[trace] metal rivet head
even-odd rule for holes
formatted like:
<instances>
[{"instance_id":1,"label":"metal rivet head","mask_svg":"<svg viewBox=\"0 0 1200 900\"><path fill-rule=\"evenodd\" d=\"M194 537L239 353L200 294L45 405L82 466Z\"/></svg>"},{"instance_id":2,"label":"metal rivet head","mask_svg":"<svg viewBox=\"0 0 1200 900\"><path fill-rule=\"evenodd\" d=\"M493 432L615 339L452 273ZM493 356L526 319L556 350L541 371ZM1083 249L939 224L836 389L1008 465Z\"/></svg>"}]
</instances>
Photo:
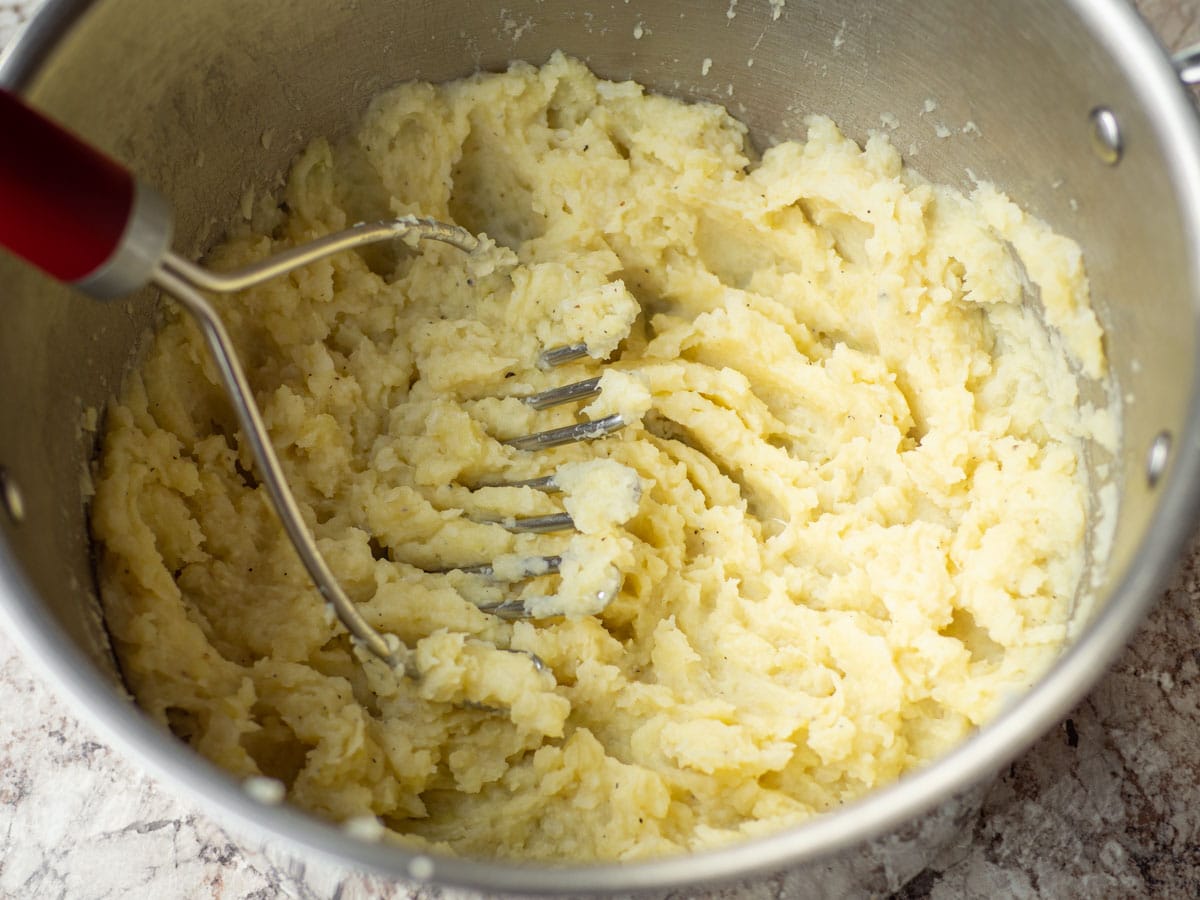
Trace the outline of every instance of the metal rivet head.
<instances>
[{"instance_id":1,"label":"metal rivet head","mask_svg":"<svg viewBox=\"0 0 1200 900\"><path fill-rule=\"evenodd\" d=\"M1115 114L1106 107L1095 107L1089 114L1093 149L1099 159L1109 165L1115 165L1121 158L1123 146L1119 125Z\"/></svg>"},{"instance_id":2,"label":"metal rivet head","mask_svg":"<svg viewBox=\"0 0 1200 900\"><path fill-rule=\"evenodd\" d=\"M18 485L9 472L0 465L0 501L9 517L14 524L20 524L25 519L25 510L23 498Z\"/></svg>"},{"instance_id":3,"label":"metal rivet head","mask_svg":"<svg viewBox=\"0 0 1200 900\"><path fill-rule=\"evenodd\" d=\"M1169 460L1172 439L1170 433L1162 430L1151 443L1147 454L1146 465L1147 485L1152 488L1156 485L1165 471Z\"/></svg>"},{"instance_id":4,"label":"metal rivet head","mask_svg":"<svg viewBox=\"0 0 1200 900\"><path fill-rule=\"evenodd\" d=\"M418 881L428 881L433 877L435 870L434 861L428 857L422 855L418 855L409 861L407 868L409 876Z\"/></svg>"}]
</instances>

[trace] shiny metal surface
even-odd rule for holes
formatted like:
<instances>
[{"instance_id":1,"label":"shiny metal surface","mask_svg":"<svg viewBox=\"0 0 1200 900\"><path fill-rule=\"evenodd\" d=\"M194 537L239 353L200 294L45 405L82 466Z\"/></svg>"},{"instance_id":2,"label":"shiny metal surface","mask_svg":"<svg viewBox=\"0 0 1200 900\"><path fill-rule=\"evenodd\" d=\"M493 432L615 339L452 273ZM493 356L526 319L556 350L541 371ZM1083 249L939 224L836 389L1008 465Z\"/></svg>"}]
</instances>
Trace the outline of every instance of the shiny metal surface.
<instances>
[{"instance_id":1,"label":"shiny metal surface","mask_svg":"<svg viewBox=\"0 0 1200 900\"><path fill-rule=\"evenodd\" d=\"M756 146L803 133L807 113L827 113L860 141L895 117L891 139L924 176L970 189L975 177L994 181L1031 212L1081 242L1119 391L1124 441L1117 459L1091 458L1092 470L1114 480L1121 511L1107 556L1093 560L1095 595L1071 647L1036 687L959 750L900 783L802 827L714 852L651 862L557 870L450 859L367 844L295 810L260 806L227 777L181 748L121 697L89 588L91 573L80 476L94 438L77 427L81 409L98 406L115 391L155 313L151 296L129 304L90 304L4 260L6 327L0 331L0 382L22 387L0 396L0 462L22 486L27 514L21 527L0 521L0 612L33 653L52 660L52 674L111 737L229 819L262 827L347 864L435 882L534 892L622 890L694 885L788 868L790 885L814 897L886 892L921 868L932 848L956 835L971 812L982 781L1035 739L1086 691L1141 619L1195 523L1200 457L1198 326L1200 315L1200 137L1194 110L1173 65L1132 10L1117 0L886 3L788 0L777 21L767 3L702 3L679 0L574 3L345 0L339 2L198 0L164 14L155 0L64 0L49 3L0 67L0 78L162 189L177 212L179 241L189 256L213 243L251 185L273 185L308 138L346 129L373 94L404 78L446 79L523 58L538 63L557 47L581 57L604 77L631 78L672 95L722 103L748 123ZM1119 123L1124 151L1116 167L1094 156L1089 112L1109 108ZM1155 478L1147 478L1148 455L1164 431L1173 441Z\"/></svg>"},{"instance_id":2,"label":"shiny metal surface","mask_svg":"<svg viewBox=\"0 0 1200 900\"><path fill-rule=\"evenodd\" d=\"M586 344L575 344L566 346L552 348L543 352L539 359L539 366L543 368L549 368L562 365L568 362L580 359L588 355L588 348Z\"/></svg>"},{"instance_id":3,"label":"shiny metal surface","mask_svg":"<svg viewBox=\"0 0 1200 900\"><path fill-rule=\"evenodd\" d=\"M124 296L141 288L148 284L164 255L169 249L173 232L173 217L165 198L154 188L135 180L133 205L126 227L112 257L98 269L83 279L73 283L73 287L96 299L106 300Z\"/></svg>"},{"instance_id":4,"label":"shiny metal surface","mask_svg":"<svg viewBox=\"0 0 1200 900\"><path fill-rule=\"evenodd\" d=\"M536 410L542 410L565 404L593 399L600 395L600 377L594 377L544 391L522 398L525 404Z\"/></svg>"},{"instance_id":5,"label":"shiny metal surface","mask_svg":"<svg viewBox=\"0 0 1200 900\"><path fill-rule=\"evenodd\" d=\"M1172 443L1171 433L1164 431L1157 434L1151 443L1147 453L1145 477L1149 486L1154 488L1167 468L1170 458Z\"/></svg>"},{"instance_id":6,"label":"shiny metal surface","mask_svg":"<svg viewBox=\"0 0 1200 900\"><path fill-rule=\"evenodd\" d=\"M508 439L503 443L516 449L533 451L552 448L572 443L602 439L624 428L626 423L621 414L611 414L600 419L592 420Z\"/></svg>"},{"instance_id":7,"label":"shiny metal surface","mask_svg":"<svg viewBox=\"0 0 1200 900\"><path fill-rule=\"evenodd\" d=\"M1096 107L1091 112L1089 117L1091 122L1093 141L1093 149L1097 157L1107 165L1116 165L1120 159L1123 147L1119 124L1114 113L1106 107Z\"/></svg>"},{"instance_id":8,"label":"shiny metal surface","mask_svg":"<svg viewBox=\"0 0 1200 900\"><path fill-rule=\"evenodd\" d=\"M11 523L19 524L24 520L25 512L23 496L18 485L8 474L6 469L0 466L0 502Z\"/></svg>"},{"instance_id":9,"label":"shiny metal surface","mask_svg":"<svg viewBox=\"0 0 1200 900\"><path fill-rule=\"evenodd\" d=\"M448 244L469 253L475 250L479 244L478 239L464 229L425 217L408 216L395 219L370 223L360 223L332 234L321 237L234 270L216 271L195 264L175 254L167 255L163 262L165 270L200 290L222 293L233 293L262 283L320 259L351 249L381 242L401 239L430 240Z\"/></svg>"},{"instance_id":10,"label":"shiny metal surface","mask_svg":"<svg viewBox=\"0 0 1200 900\"><path fill-rule=\"evenodd\" d=\"M1191 86L1200 85L1200 45L1185 48L1174 54L1172 60L1177 69L1180 80L1186 85Z\"/></svg>"},{"instance_id":11,"label":"shiny metal surface","mask_svg":"<svg viewBox=\"0 0 1200 900\"><path fill-rule=\"evenodd\" d=\"M559 571L562 560L560 556L543 556L532 558L526 569L520 574L518 578L527 578L544 574L554 574ZM445 569L444 572L458 571L468 574L479 575L491 579L496 578L496 572L491 564L479 564Z\"/></svg>"},{"instance_id":12,"label":"shiny metal surface","mask_svg":"<svg viewBox=\"0 0 1200 900\"><path fill-rule=\"evenodd\" d=\"M575 525L569 514L563 513L556 513L539 516L507 518L481 519L477 521L489 522L501 525L513 533L536 533L540 534L575 530Z\"/></svg>"},{"instance_id":13,"label":"shiny metal surface","mask_svg":"<svg viewBox=\"0 0 1200 900\"><path fill-rule=\"evenodd\" d=\"M624 428L627 423L620 414L613 414L602 418L507 439L503 443L516 449L533 451L561 446L572 443L602 439ZM559 386L521 398L525 404L536 410L543 410L593 399L601 395L600 378L595 377ZM586 355L586 344L552 348L543 353L540 362L543 368L562 365ZM528 486L541 486L544 480L536 479ZM553 484L552 478L547 484Z\"/></svg>"}]
</instances>

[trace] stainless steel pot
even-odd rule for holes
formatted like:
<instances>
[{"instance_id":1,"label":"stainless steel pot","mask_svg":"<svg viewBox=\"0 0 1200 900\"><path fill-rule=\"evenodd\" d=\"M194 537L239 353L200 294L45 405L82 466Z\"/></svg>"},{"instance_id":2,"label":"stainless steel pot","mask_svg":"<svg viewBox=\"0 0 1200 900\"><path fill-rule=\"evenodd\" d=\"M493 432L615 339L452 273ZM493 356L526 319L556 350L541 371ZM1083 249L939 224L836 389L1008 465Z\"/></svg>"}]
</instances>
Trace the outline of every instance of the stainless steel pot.
<instances>
[{"instance_id":1,"label":"stainless steel pot","mask_svg":"<svg viewBox=\"0 0 1200 900\"><path fill-rule=\"evenodd\" d=\"M183 748L136 709L121 688L95 601L81 480L95 437L78 426L83 408L101 406L117 387L140 334L153 323L154 297L103 305L72 294L7 258L1 259L0 384L0 604L11 630L112 739L220 812L352 865L405 877L497 889L547 892L664 888L780 871L790 889L837 897L850 888L886 892L920 869L930 849L957 832L983 782L1058 719L1095 681L1143 616L1191 532L1200 482L1198 327L1200 323L1200 127L1176 69L1132 10L1117 0L898 3L836 0L603 2L398 0L203 0L167 5L158 0L50 0L0 64L0 84L16 89L161 188L178 212L178 246L197 254L216 237L248 186L272 185L308 138L345 130L378 91L406 78L447 79L521 58L539 62L557 47L584 59L603 76L634 79L668 94L723 103L748 123L758 144L801 133L804 115L823 111L859 139L894 115L893 141L928 178L969 188L973 177L994 181L1029 210L1082 243L1123 407L1123 449L1107 473L1119 493L1120 514L1109 554L1091 561L1097 595L1078 637L1036 688L953 754L898 784L802 827L721 851L644 863L564 869L512 866L421 856L365 843L295 810L260 806L229 778Z\"/></svg>"}]
</instances>

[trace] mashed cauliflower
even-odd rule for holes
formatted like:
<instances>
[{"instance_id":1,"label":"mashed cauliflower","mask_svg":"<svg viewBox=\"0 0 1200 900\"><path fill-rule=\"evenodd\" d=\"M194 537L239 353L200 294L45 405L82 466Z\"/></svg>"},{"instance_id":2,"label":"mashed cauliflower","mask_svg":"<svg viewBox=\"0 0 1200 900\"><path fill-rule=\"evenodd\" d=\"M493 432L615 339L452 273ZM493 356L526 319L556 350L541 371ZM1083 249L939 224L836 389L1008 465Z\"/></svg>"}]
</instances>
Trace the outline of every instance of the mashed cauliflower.
<instances>
[{"instance_id":1,"label":"mashed cauliflower","mask_svg":"<svg viewBox=\"0 0 1200 900\"><path fill-rule=\"evenodd\" d=\"M416 213L456 222L497 242L482 260L443 245L380 247L342 254L217 303L243 359L286 473L324 555L369 622L412 647L417 678L355 653L345 629L328 614L277 523L197 330L182 316L170 317L108 414L92 517L108 624L136 700L203 755L255 785L281 783L290 802L390 840L463 855L553 861L629 859L689 851L779 829L840 805L946 752L1040 674L1061 645L1082 573L1088 492L1080 450L1104 417L1079 414L1079 378L1104 378L1101 332L1090 309L1080 250L985 185L968 197L910 174L883 135L856 146L828 118L810 118L806 138L753 155L743 126L716 105L689 105L593 77L581 63L561 57L444 85L406 84L379 98L348 140L313 142L292 168L282 203L234 232L208 264L228 268L361 221ZM603 373L603 392L586 415L624 414L631 424L606 440L529 453L503 445L504 438L578 421L579 408L534 412L520 396ZM578 526L575 533L515 536L494 520L559 512L566 506ZM538 368L542 350L584 340L592 355L559 369ZM478 607L523 597L539 618L505 621ZM557 474L563 494L482 484ZM495 560L516 584L446 569ZM561 554L562 574L545 574L536 557ZM1042 303L1024 302L1026 278Z\"/></svg>"}]
</instances>

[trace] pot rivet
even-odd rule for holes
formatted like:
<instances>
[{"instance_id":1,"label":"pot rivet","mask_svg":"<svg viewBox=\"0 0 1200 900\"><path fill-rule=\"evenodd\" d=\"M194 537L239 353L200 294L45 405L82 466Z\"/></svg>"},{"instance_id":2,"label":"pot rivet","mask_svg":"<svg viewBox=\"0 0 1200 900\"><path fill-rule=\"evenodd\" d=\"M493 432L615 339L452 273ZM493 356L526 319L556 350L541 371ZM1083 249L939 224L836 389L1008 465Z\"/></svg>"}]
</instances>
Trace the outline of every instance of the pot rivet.
<instances>
[{"instance_id":1,"label":"pot rivet","mask_svg":"<svg viewBox=\"0 0 1200 900\"><path fill-rule=\"evenodd\" d=\"M418 881L428 881L433 877L435 869L433 861L428 857L421 855L417 855L408 864L408 874L414 879Z\"/></svg>"},{"instance_id":2,"label":"pot rivet","mask_svg":"<svg viewBox=\"0 0 1200 900\"><path fill-rule=\"evenodd\" d=\"M23 498L18 485L13 478L4 467L0 466L0 502L14 524L19 524L24 520L25 510Z\"/></svg>"},{"instance_id":3,"label":"pot rivet","mask_svg":"<svg viewBox=\"0 0 1200 900\"><path fill-rule=\"evenodd\" d=\"M1154 488L1166 469L1169 458L1172 440L1169 432L1163 430L1152 441L1147 454L1146 467L1147 482L1149 487Z\"/></svg>"},{"instance_id":4,"label":"pot rivet","mask_svg":"<svg viewBox=\"0 0 1200 900\"><path fill-rule=\"evenodd\" d=\"M1123 147L1119 126L1115 114L1106 107L1096 107L1090 112L1089 117L1091 123L1092 141L1093 150L1101 161L1109 165L1115 165L1121 158Z\"/></svg>"}]
</instances>

